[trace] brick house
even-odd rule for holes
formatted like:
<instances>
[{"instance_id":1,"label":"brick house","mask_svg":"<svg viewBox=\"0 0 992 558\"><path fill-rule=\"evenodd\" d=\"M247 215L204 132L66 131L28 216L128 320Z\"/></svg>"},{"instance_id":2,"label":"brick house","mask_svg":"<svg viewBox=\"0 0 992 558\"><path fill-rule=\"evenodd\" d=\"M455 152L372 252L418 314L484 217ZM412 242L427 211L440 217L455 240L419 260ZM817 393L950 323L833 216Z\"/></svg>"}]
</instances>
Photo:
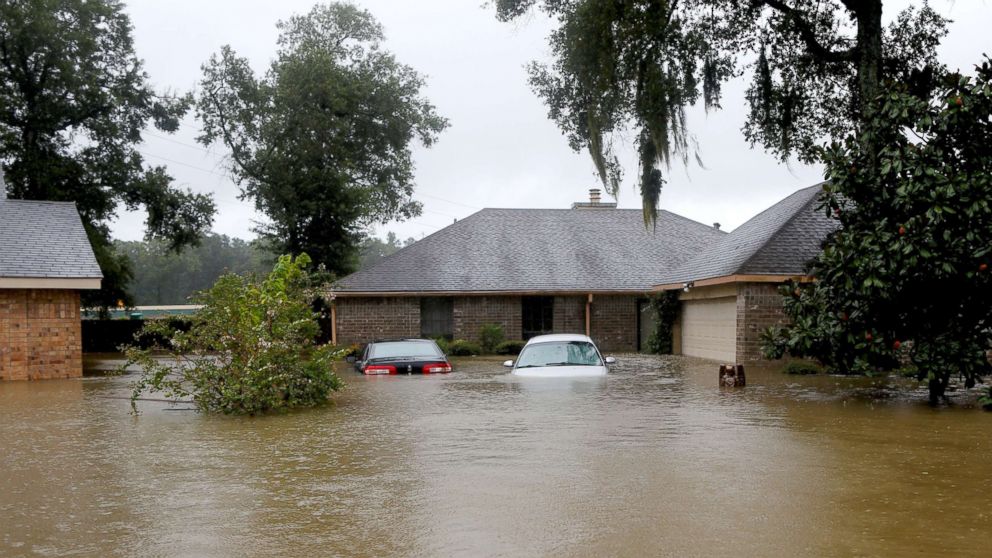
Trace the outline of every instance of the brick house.
<instances>
[{"instance_id":1,"label":"brick house","mask_svg":"<svg viewBox=\"0 0 992 558\"><path fill-rule=\"evenodd\" d=\"M484 209L407 247L371 267L341 279L333 288L332 339L339 344L363 343L376 338L399 337L439 337L477 340L484 324L500 324L507 339L526 339L542 333L583 333L591 336L605 351L635 351L642 347L652 327L645 300L663 272L676 268L727 234L716 229L663 210L659 213L656 228L645 227L641 210L617 209L615 203L601 203L598 190L592 190L590 201L573 204L571 209Z\"/></svg>"},{"instance_id":2,"label":"brick house","mask_svg":"<svg viewBox=\"0 0 992 558\"><path fill-rule=\"evenodd\" d=\"M15 200L6 199L6 189L0 179L0 380L67 378L82 376L80 321L80 289L99 289L102 275L74 203Z\"/></svg>"},{"instance_id":3,"label":"brick house","mask_svg":"<svg viewBox=\"0 0 992 558\"><path fill-rule=\"evenodd\" d=\"M785 322L782 297L778 292L779 286L790 279L807 280L806 264L819 253L823 242L839 223L816 208L822 183L796 192L757 215L727 235L717 240L680 266L662 274L656 290L681 290L680 345L681 354L730 362L761 360L760 335L767 327Z\"/></svg>"}]
</instances>

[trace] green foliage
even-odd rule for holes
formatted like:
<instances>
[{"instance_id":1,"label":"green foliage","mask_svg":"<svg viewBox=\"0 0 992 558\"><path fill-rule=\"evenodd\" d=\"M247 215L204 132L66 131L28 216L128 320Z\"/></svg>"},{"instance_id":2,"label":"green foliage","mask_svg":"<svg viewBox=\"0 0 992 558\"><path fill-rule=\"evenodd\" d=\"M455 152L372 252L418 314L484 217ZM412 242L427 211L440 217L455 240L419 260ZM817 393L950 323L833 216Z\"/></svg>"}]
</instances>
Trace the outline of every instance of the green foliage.
<instances>
[{"instance_id":1,"label":"green foliage","mask_svg":"<svg viewBox=\"0 0 992 558\"><path fill-rule=\"evenodd\" d=\"M953 73L920 83L893 84L879 100L881 105L859 136L835 143L823 152L830 182L826 188L822 210L838 218L842 226L811 266L817 281L803 288L788 287L785 309L795 324L773 335L779 347L773 352L812 356L840 369L866 370L894 361L896 351L910 340L909 357L919 371L919 379L928 381L933 404L940 400L953 374L962 376L968 388L990 370L985 350L989 347L990 326L988 309L992 307L992 66L986 59L971 77Z\"/></svg>"},{"instance_id":2,"label":"green foliage","mask_svg":"<svg viewBox=\"0 0 992 558\"><path fill-rule=\"evenodd\" d=\"M655 326L648 340L647 352L654 354L673 354L673 328L678 316L680 306L679 299L679 291L665 291L650 298L650 306L655 318Z\"/></svg>"},{"instance_id":3,"label":"green foliage","mask_svg":"<svg viewBox=\"0 0 992 558\"><path fill-rule=\"evenodd\" d=\"M495 354L502 355L518 355L526 344L526 341L518 340L507 340L497 345L495 349Z\"/></svg>"},{"instance_id":4,"label":"green foliage","mask_svg":"<svg viewBox=\"0 0 992 558\"><path fill-rule=\"evenodd\" d=\"M423 77L382 48L383 30L370 13L345 2L314 6L311 12L279 23L278 52L265 74L256 77L247 58L240 57L227 45L203 65L196 110L204 131L198 140L206 146L221 141L231 152L231 172L243 192L269 220L256 230L279 252L306 252L336 275L353 271L358 262L356 247L369 225L420 215L421 205L411 199L414 188L411 143L431 146L447 123L419 93L424 85Z\"/></svg>"},{"instance_id":5,"label":"green foliage","mask_svg":"<svg viewBox=\"0 0 992 558\"><path fill-rule=\"evenodd\" d=\"M114 243L115 250L134 265L133 278L129 288L135 305L187 304L194 294L210 287L225 273L243 274L247 273L264 274L270 269L275 256L258 243L211 233L204 236L200 244L178 253L172 252L164 242L152 240L146 241L118 241Z\"/></svg>"},{"instance_id":6,"label":"green foliage","mask_svg":"<svg viewBox=\"0 0 992 558\"><path fill-rule=\"evenodd\" d=\"M111 248L109 224L121 208L147 210L147 237L163 240L172 250L194 243L210 226L215 207L210 197L175 188L163 167L147 167L139 150L143 131L149 123L166 132L174 132L189 106L189 98L155 93L134 50L130 21L121 2L114 0L40 0L0 2L0 164L5 168L10 198L76 202L104 277L101 291L83 291L83 304L89 306L110 306L120 299L128 300L125 290L131 275L131 264Z\"/></svg>"},{"instance_id":7,"label":"green foliage","mask_svg":"<svg viewBox=\"0 0 992 558\"><path fill-rule=\"evenodd\" d=\"M816 159L816 143L825 137L839 138L857 129L884 79L906 77L912 68L935 65L935 48L946 32L946 21L926 5L902 11L887 28L882 26L882 0L851 2L832 0L755 0L747 3L734 0L632 0L621 2L594 0L496 0L497 16L504 21L522 17L536 4L561 24L549 36L553 62L549 65L534 63L529 68L531 86L547 105L550 118L562 129L574 150L588 149L606 190L616 196L623 175L613 145L633 136L640 154L640 186L646 221L653 222L664 181L661 169L675 159L687 164L692 153L699 163L698 148L686 121L686 107L702 99L707 109L718 108L722 83L750 70L755 84L747 92L750 113L743 132L751 144L760 144L784 160L794 154L807 163Z\"/></svg>"},{"instance_id":8,"label":"green foliage","mask_svg":"<svg viewBox=\"0 0 992 558\"><path fill-rule=\"evenodd\" d=\"M813 375L823 373L825 368L815 363L807 361L792 361L787 363L783 371L784 373L792 375Z\"/></svg>"},{"instance_id":9,"label":"green foliage","mask_svg":"<svg viewBox=\"0 0 992 558\"><path fill-rule=\"evenodd\" d=\"M304 253L294 259L290 256L281 256L272 271L265 279L231 274L223 275L211 289L201 294L199 300L204 306L195 316L188 331L175 330L165 321L149 321L142 335L160 340L149 349L127 348L127 365L140 365L143 375L133 384L132 405L146 392L161 392L169 399L191 399L200 411L251 415L300 407L314 406L325 402L330 392L341 388L341 380L332 372L332 363L341 356L332 346L315 344L319 329L311 304L316 292L305 269L310 260ZM164 351L168 356L163 359L157 355Z\"/></svg>"},{"instance_id":10,"label":"green foliage","mask_svg":"<svg viewBox=\"0 0 992 558\"><path fill-rule=\"evenodd\" d=\"M449 345L446 354L453 356L476 356L482 354L482 347L477 343L466 340L453 340Z\"/></svg>"},{"instance_id":11,"label":"green foliage","mask_svg":"<svg viewBox=\"0 0 992 558\"><path fill-rule=\"evenodd\" d=\"M978 402L984 409L988 411L992 411L992 387L989 387L984 394L979 397Z\"/></svg>"},{"instance_id":12,"label":"green foliage","mask_svg":"<svg viewBox=\"0 0 992 558\"><path fill-rule=\"evenodd\" d=\"M385 240L374 237L366 237L359 246L359 262L358 269L366 269L374 265L386 257L415 242L414 238L410 237L401 242L393 232L388 232Z\"/></svg>"},{"instance_id":13,"label":"green foliage","mask_svg":"<svg viewBox=\"0 0 992 558\"><path fill-rule=\"evenodd\" d=\"M436 337L432 339L438 346L441 351L445 354L449 354L450 347L451 341L443 337Z\"/></svg>"},{"instance_id":14,"label":"green foliage","mask_svg":"<svg viewBox=\"0 0 992 558\"><path fill-rule=\"evenodd\" d=\"M480 345L483 353L488 354L494 354L496 347L502 343L505 339L504 331L501 325L497 324L485 324L481 326L480 335Z\"/></svg>"}]
</instances>

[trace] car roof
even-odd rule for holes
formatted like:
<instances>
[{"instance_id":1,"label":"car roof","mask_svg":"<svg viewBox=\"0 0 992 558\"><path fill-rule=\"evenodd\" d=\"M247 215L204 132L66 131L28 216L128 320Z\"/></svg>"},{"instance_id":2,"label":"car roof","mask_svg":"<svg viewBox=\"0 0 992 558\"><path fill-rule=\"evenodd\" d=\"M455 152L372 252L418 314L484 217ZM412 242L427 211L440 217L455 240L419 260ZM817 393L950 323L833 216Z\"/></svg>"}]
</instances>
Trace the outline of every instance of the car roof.
<instances>
[{"instance_id":1,"label":"car roof","mask_svg":"<svg viewBox=\"0 0 992 558\"><path fill-rule=\"evenodd\" d=\"M393 342L434 342L430 339L412 338L388 338L386 339L377 339L371 342L371 344Z\"/></svg>"},{"instance_id":2,"label":"car roof","mask_svg":"<svg viewBox=\"0 0 992 558\"><path fill-rule=\"evenodd\" d=\"M549 334L547 335L542 335L531 338L527 343L527 345L538 343L551 342L558 342L581 341L592 343L592 340L588 336L577 334Z\"/></svg>"}]
</instances>

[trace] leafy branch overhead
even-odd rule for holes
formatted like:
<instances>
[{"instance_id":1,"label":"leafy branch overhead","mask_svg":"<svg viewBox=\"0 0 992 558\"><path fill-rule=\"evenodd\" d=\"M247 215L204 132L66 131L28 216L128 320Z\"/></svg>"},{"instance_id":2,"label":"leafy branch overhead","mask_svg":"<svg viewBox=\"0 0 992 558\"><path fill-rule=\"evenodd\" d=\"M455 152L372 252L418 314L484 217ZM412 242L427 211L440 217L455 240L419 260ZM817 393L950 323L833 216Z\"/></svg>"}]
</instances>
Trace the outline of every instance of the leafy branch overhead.
<instances>
[{"instance_id":1,"label":"leafy branch overhead","mask_svg":"<svg viewBox=\"0 0 992 558\"><path fill-rule=\"evenodd\" d=\"M882 25L882 0L565 0L496 0L497 16L504 21L520 17L537 7L560 23L549 37L553 60L550 64L532 63L529 68L531 86L548 106L549 117L559 125L574 150L588 149L606 191L616 196L624 175L614 148L631 129L640 157L640 188L647 222L653 221L664 180L662 173L674 161L687 165L692 157L701 164L698 147L686 117L686 109L701 100L707 109L719 109L723 83L749 73L752 81L746 95L750 110L743 128L744 137L784 160L793 155L806 162L815 160L817 143L842 137L858 129L867 108L887 78L907 78L913 69L936 66L935 47L946 32L946 21L927 5L905 9L887 28Z\"/></svg>"},{"instance_id":2,"label":"leafy branch overhead","mask_svg":"<svg viewBox=\"0 0 992 558\"><path fill-rule=\"evenodd\" d=\"M231 150L230 170L243 192L268 219L256 229L277 251L296 253L304 251L332 271L342 273L352 270L357 260L355 248L370 225L420 215L421 205L413 200L414 168L411 152L412 141L430 147L448 123L421 94L425 79L382 48L383 30L370 13L344 2L316 6L308 13L279 23L278 53L265 72L258 76L247 61L226 45L204 65L196 106L203 132L198 141L208 145L219 141Z\"/></svg>"}]
</instances>

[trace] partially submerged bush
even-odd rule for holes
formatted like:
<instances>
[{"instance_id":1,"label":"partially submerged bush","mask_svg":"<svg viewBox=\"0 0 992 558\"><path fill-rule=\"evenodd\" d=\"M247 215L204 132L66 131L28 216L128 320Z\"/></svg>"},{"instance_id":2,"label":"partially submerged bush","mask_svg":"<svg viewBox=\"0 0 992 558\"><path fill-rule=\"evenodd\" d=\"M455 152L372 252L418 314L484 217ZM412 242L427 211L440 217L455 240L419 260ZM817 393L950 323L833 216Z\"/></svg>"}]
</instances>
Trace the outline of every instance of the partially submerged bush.
<instances>
[{"instance_id":1,"label":"partially submerged bush","mask_svg":"<svg viewBox=\"0 0 992 558\"><path fill-rule=\"evenodd\" d=\"M432 339L444 354L449 354L450 346L450 342L444 337L437 337Z\"/></svg>"},{"instance_id":2,"label":"partially submerged bush","mask_svg":"<svg viewBox=\"0 0 992 558\"><path fill-rule=\"evenodd\" d=\"M791 361L785 366L784 371L786 374L795 375L812 375L819 374L824 372L824 368L818 364L808 361Z\"/></svg>"},{"instance_id":3,"label":"partially submerged bush","mask_svg":"<svg viewBox=\"0 0 992 558\"><path fill-rule=\"evenodd\" d=\"M509 340L501 343L495 348L495 353L501 355L518 355L521 351L526 343L526 341L518 340Z\"/></svg>"},{"instance_id":4,"label":"partially submerged bush","mask_svg":"<svg viewBox=\"0 0 992 558\"><path fill-rule=\"evenodd\" d=\"M282 256L266 279L230 274L220 277L213 287L197 296L202 307L192 318L192 326L186 331L173 329L167 321L150 321L141 334L156 340L150 349L131 347L126 350L127 365L139 365L143 373L133 386L131 407L136 411L135 401L145 392L161 392L169 399L191 399L200 411L250 415L298 407L309 407L325 402L331 391L341 388L341 381L332 371L332 362L341 356L332 346L316 344L319 327L311 305L316 293L305 270L310 261L304 253L295 258ZM166 351L168 358L157 358L155 352Z\"/></svg>"},{"instance_id":5,"label":"partially submerged bush","mask_svg":"<svg viewBox=\"0 0 992 558\"><path fill-rule=\"evenodd\" d=\"M479 344L466 340L454 340L449 345L447 354L453 356L474 356L482 354L482 349Z\"/></svg>"},{"instance_id":6,"label":"partially submerged bush","mask_svg":"<svg viewBox=\"0 0 992 558\"><path fill-rule=\"evenodd\" d=\"M480 332L480 343L482 351L486 354L493 354L498 346L506 339L501 325L491 323L482 325Z\"/></svg>"}]
</instances>

